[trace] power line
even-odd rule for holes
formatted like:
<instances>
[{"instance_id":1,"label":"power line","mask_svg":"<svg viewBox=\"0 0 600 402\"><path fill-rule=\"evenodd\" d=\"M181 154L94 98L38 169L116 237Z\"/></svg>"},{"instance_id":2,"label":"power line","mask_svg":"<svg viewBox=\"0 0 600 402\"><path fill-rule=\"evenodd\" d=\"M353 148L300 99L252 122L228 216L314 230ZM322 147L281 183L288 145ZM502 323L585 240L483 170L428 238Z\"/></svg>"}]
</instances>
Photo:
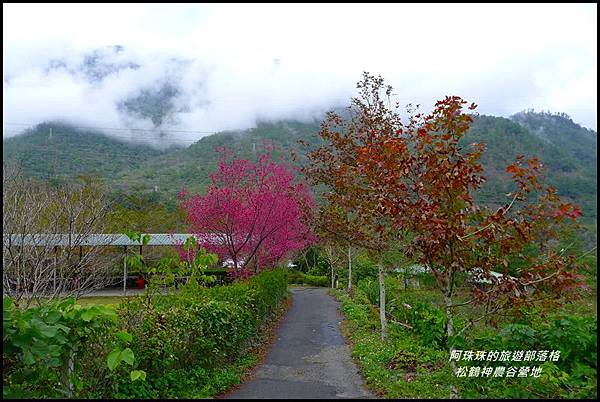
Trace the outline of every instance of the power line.
<instances>
[{"instance_id":1,"label":"power line","mask_svg":"<svg viewBox=\"0 0 600 402\"><path fill-rule=\"evenodd\" d=\"M112 128L104 127L82 126L73 126L69 125L69 128L95 130L133 131L142 134L130 135L121 135L114 133L106 133L108 132L99 133L111 138L121 139L130 142L134 142L146 140L151 140L174 144L183 143L194 144L202 138L188 139L182 138L160 137L161 134L170 133L203 134L203 137L216 134L239 133L247 130L202 131L190 130L153 129L127 128ZM35 124L19 123L5 122L4 125L19 126L30 127L32 131L39 130L38 126L41 124L53 124L51 123L41 123ZM24 132L16 129L10 129L11 131L3 130L12 134L11 138ZM56 136L65 133L55 133Z\"/></svg>"},{"instance_id":2,"label":"power line","mask_svg":"<svg viewBox=\"0 0 600 402\"><path fill-rule=\"evenodd\" d=\"M163 129L152 129L130 128L101 127L85 126L75 126L69 125L69 127L77 129L85 129L108 130L131 131L149 132L160 133L166 132L185 133L212 134L218 133L215 131L183 130ZM51 123L37 123L33 124L23 123L18 123L4 122L3 125L23 126L32 127L32 128L41 124L53 124Z\"/></svg>"},{"instance_id":3,"label":"power line","mask_svg":"<svg viewBox=\"0 0 600 402\"><path fill-rule=\"evenodd\" d=\"M112 139L121 140L124 142L134 143L139 142L145 142L142 140L152 140L169 144L186 143L192 144L200 140L202 138L189 139L177 137L160 137L161 132L153 132L157 135L147 135L152 133L151 132L147 132L141 135L140 134L130 135L120 135L115 133L99 132L98 134ZM17 137L24 133L21 131L8 131L6 130L3 132L13 134L4 139ZM66 135L64 133L54 131L53 135L55 136ZM202 137L216 134L219 132L214 132L210 133L207 133Z\"/></svg>"}]
</instances>

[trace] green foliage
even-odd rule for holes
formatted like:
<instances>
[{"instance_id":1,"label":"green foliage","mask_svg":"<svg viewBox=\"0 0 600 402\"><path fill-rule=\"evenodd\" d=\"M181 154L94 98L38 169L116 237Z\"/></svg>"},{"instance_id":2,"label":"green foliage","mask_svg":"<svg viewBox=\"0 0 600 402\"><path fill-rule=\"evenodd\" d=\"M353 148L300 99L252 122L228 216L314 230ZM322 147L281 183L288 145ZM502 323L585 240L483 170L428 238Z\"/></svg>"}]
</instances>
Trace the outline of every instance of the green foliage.
<instances>
[{"instance_id":1,"label":"green foliage","mask_svg":"<svg viewBox=\"0 0 600 402\"><path fill-rule=\"evenodd\" d=\"M139 189L132 187L127 194L119 190L114 191L111 195L111 208L107 223L107 231L117 233L121 233L130 228L142 232L161 233L165 233L171 230L179 231L184 228L183 221L183 216L175 203L175 199L166 197L159 192L143 192L143 189Z\"/></svg>"},{"instance_id":2,"label":"green foliage","mask_svg":"<svg viewBox=\"0 0 600 402\"><path fill-rule=\"evenodd\" d=\"M193 395L213 396L210 392L220 392L224 385L217 386L218 382L230 384L239 374L229 376L219 379L224 372L220 370L239 358L256 336L260 325L269 318L287 295L287 282L285 270L274 270L260 273L246 282L236 282L230 285L206 288L193 281L188 282L178 293L146 299L129 300L120 307L120 326L133 335L131 348L139 361L137 368L147 372L144 393L155 398L183 397ZM115 394L140 397L125 380L115 383ZM198 374L196 380L190 383L189 375L182 375L190 370Z\"/></svg>"},{"instance_id":3,"label":"green foliage","mask_svg":"<svg viewBox=\"0 0 600 402\"><path fill-rule=\"evenodd\" d=\"M107 365L110 371L115 369L121 362L125 362L131 365L133 364L134 359L132 350L129 348L122 350L116 347L107 357Z\"/></svg>"},{"instance_id":4,"label":"green foliage","mask_svg":"<svg viewBox=\"0 0 600 402\"><path fill-rule=\"evenodd\" d=\"M379 304L379 283L377 277L368 277L358 282L356 287L365 295L371 304L378 306ZM387 275L384 280L386 292L389 295L386 298L386 306L391 305L394 299L392 296L400 292L403 285L395 278Z\"/></svg>"},{"instance_id":5,"label":"green foliage","mask_svg":"<svg viewBox=\"0 0 600 402\"><path fill-rule=\"evenodd\" d=\"M540 378L510 379L501 387L493 381L482 379L476 383L466 381L462 384L464 397L475 397L482 394L497 398L519 397L524 398L595 398L597 394L596 376L597 370L597 318L593 316L578 316L558 313L544 319L534 318L526 324L520 323L505 324L499 331L487 330L479 330L466 345L462 345L469 349L484 350L560 350L560 359L556 362L545 362L542 366L542 372ZM528 362L510 363L515 366L529 365Z\"/></svg>"},{"instance_id":6,"label":"green foliage","mask_svg":"<svg viewBox=\"0 0 600 402\"><path fill-rule=\"evenodd\" d=\"M10 298L3 298L3 359L7 368L3 375L3 391L5 397L57 397L75 395L80 395L85 381L90 374L81 369L90 355L88 347L99 338L104 341L104 353L112 346L117 346L106 358L106 367L112 372L123 360L131 366L134 362L134 353L128 348L121 350L118 344L132 340L131 336L125 332L116 332L117 315L114 309L101 305L92 305L85 307L75 304L73 297L68 299L22 310L17 307ZM101 354L92 356L95 359L103 358Z\"/></svg>"},{"instance_id":7,"label":"green foliage","mask_svg":"<svg viewBox=\"0 0 600 402\"><path fill-rule=\"evenodd\" d=\"M377 332L379 323L374 304L378 303L378 289L376 280L365 279L358 283L353 299L342 292L336 292L347 320L348 331L353 343L353 355L365 375L367 384L387 397L420 398L439 397L448 398L450 384L456 385L460 398L595 398L597 394L596 376L597 368L597 319L588 308L576 313L566 312L575 308L566 306L549 315L545 315L536 307L527 309L526 314L499 323L499 327L480 324L456 339L456 348L463 350L561 350L560 359L556 362L543 362L541 377L515 378L456 378L449 369L443 302L438 292L426 289L404 290L393 277L387 277L386 282L388 311L391 315L389 339L382 343ZM456 316L455 325L458 330L466 323L466 316ZM531 365L529 361L511 365ZM460 365L479 364L460 361Z\"/></svg>"},{"instance_id":8,"label":"green foliage","mask_svg":"<svg viewBox=\"0 0 600 402\"><path fill-rule=\"evenodd\" d=\"M389 276L385 278L386 298L386 311L397 321L410 325L413 329L414 333L419 335L425 344L429 344L439 348L444 347L447 343L447 339L445 327L446 321L443 311L431 304L419 298L412 299L405 297L407 292L403 290L403 285L398 279ZM371 278L367 278L360 281L356 287L360 293L365 296L369 303L373 306L379 306L379 287L378 280Z\"/></svg>"},{"instance_id":9,"label":"green foliage","mask_svg":"<svg viewBox=\"0 0 600 402\"><path fill-rule=\"evenodd\" d=\"M245 358L238 361L257 335L261 324L269 319L287 295L287 279L285 271L275 270L260 273L246 282L237 282L229 286L206 288L191 280L176 294L129 298L120 305L118 312L106 306L94 305L82 307L72 299L21 311L8 299L4 298L3 319L3 358L4 364L3 387L4 397L64 397L70 394L64 378L70 378L73 396L85 398L155 398L211 397L237 381L243 370L250 362ZM73 363L73 370L69 371L69 358ZM211 258L204 256L202 262Z\"/></svg>"},{"instance_id":10,"label":"green foliage","mask_svg":"<svg viewBox=\"0 0 600 402\"><path fill-rule=\"evenodd\" d=\"M218 257L216 254L208 253L205 248L198 249L197 239L193 236L189 236L186 240L183 246L183 250L189 255L194 257L188 260L184 259L179 262L179 274L190 276L190 281L199 281L203 284L213 284L216 280L215 276L206 274L207 267L214 266L218 261Z\"/></svg>"},{"instance_id":11,"label":"green foliage","mask_svg":"<svg viewBox=\"0 0 600 402\"><path fill-rule=\"evenodd\" d=\"M150 235L134 231L126 230L125 233L130 240L137 242L141 245L145 246L146 245L147 245L151 238Z\"/></svg>"},{"instance_id":12,"label":"green foliage","mask_svg":"<svg viewBox=\"0 0 600 402\"><path fill-rule=\"evenodd\" d=\"M291 270L288 274L288 283L293 284L303 284L311 286L324 287L329 286L330 282L330 278L325 275L313 275L305 274L299 271Z\"/></svg>"},{"instance_id":13,"label":"green foliage","mask_svg":"<svg viewBox=\"0 0 600 402\"><path fill-rule=\"evenodd\" d=\"M351 298L344 292L336 291L336 296L341 302L341 308L347 320L345 329L352 342L352 356L361 369L368 386L379 394L383 394L387 398L447 398L454 380L453 374L447 365L447 352L434 348L411 331L390 321L388 338L383 342L377 330L379 324L377 316L372 314L368 305L363 302L365 298L360 289L355 289L355 298Z\"/></svg>"},{"instance_id":14,"label":"green foliage","mask_svg":"<svg viewBox=\"0 0 600 402\"><path fill-rule=\"evenodd\" d=\"M391 312L394 316L411 325L415 334L419 335L424 344L429 344L441 349L447 346L446 319L442 310L426 303L418 302L407 308L396 308Z\"/></svg>"},{"instance_id":15,"label":"green foliage","mask_svg":"<svg viewBox=\"0 0 600 402\"><path fill-rule=\"evenodd\" d=\"M357 283L365 278L377 278L378 274L378 268L375 262L370 259L366 254L359 254L353 262L352 273L352 279L353 283Z\"/></svg>"},{"instance_id":16,"label":"green foliage","mask_svg":"<svg viewBox=\"0 0 600 402\"><path fill-rule=\"evenodd\" d=\"M317 276L329 274L330 269L329 264L321 249L317 247L311 247L296 258L293 262L295 265L295 270L312 275L317 275Z\"/></svg>"}]
</instances>

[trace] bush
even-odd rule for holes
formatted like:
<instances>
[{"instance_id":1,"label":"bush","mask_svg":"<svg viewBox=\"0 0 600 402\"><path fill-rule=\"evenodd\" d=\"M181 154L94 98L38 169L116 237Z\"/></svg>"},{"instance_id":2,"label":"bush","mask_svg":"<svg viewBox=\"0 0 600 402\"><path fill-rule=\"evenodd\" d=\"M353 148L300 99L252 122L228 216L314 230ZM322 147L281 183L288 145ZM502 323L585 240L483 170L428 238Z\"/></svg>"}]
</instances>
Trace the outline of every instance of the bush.
<instances>
[{"instance_id":1,"label":"bush","mask_svg":"<svg viewBox=\"0 0 600 402\"><path fill-rule=\"evenodd\" d=\"M450 386L454 380L451 370L447 366L447 352L435 349L429 344L422 343L420 338L412 331L390 322L387 341L381 341L379 330L379 319L371 313L370 303L358 287L352 297L341 291L335 291L336 296L341 303L341 309L347 320L344 327L351 340L352 356L361 370L370 389L386 398L446 398L450 393Z\"/></svg>"},{"instance_id":2,"label":"bush","mask_svg":"<svg viewBox=\"0 0 600 402\"><path fill-rule=\"evenodd\" d=\"M205 288L192 281L174 295L148 294L144 297L129 298L119 306L117 312L104 306L89 306L81 309L73 300L21 311L5 299L3 331L3 392L5 397L65 397L63 375L68 349L75 349L73 374L74 396L85 398L152 398L209 397L225 389L236 378L236 362L257 335L262 324L272 316L287 295L287 276L284 270L274 270L261 273L244 282L236 282L228 286ZM107 369L107 354L120 343L115 335L120 329L127 332L128 345L136 359L132 365L111 370ZM128 369L143 370L147 376L132 382Z\"/></svg>"},{"instance_id":3,"label":"bush","mask_svg":"<svg viewBox=\"0 0 600 402\"><path fill-rule=\"evenodd\" d=\"M377 279L378 275L378 268L375 262L370 259L365 255L358 255L355 259L353 263L352 270L352 281L357 284L359 282L363 279L368 278Z\"/></svg>"},{"instance_id":4,"label":"bush","mask_svg":"<svg viewBox=\"0 0 600 402\"><path fill-rule=\"evenodd\" d=\"M447 344L447 339L445 327L445 316L443 311L430 303L423 302L421 298L406 297L407 293L413 295L415 291L409 293L403 290L403 283L396 278L392 277L385 277L386 296L386 311L398 321L411 325L413 328L413 332L421 336L425 344L442 347ZM357 286L360 293L365 296L369 303L375 306L379 306L379 284L377 279L367 278L360 281ZM417 292L425 294L427 292Z\"/></svg>"},{"instance_id":5,"label":"bush","mask_svg":"<svg viewBox=\"0 0 600 402\"><path fill-rule=\"evenodd\" d=\"M526 324L518 323L505 324L499 331L485 330L480 332L470 341L468 349L487 350L560 350L560 359L556 362L546 362L541 365L542 373L539 378L529 379L519 379L506 382L502 387L492 381L480 381L477 388L467 381L463 384L463 397L476 397L483 394L492 398L584 398L595 399L597 395L596 373L597 369L597 320L595 316L580 317L563 314L555 314L542 321L539 317ZM511 363L515 366L530 365L529 361L520 363Z\"/></svg>"},{"instance_id":6,"label":"bush","mask_svg":"<svg viewBox=\"0 0 600 402\"><path fill-rule=\"evenodd\" d=\"M330 280L328 276L324 275L320 276L312 275L305 274L299 271L291 270L288 274L288 283L293 284L305 284L311 286L324 287L328 287Z\"/></svg>"},{"instance_id":7,"label":"bush","mask_svg":"<svg viewBox=\"0 0 600 402\"><path fill-rule=\"evenodd\" d=\"M379 304L379 282L378 277L370 278L372 277L368 277L358 282L356 287L366 296L371 304L378 306ZM397 295L401 294L404 284L393 276L386 276L384 280L386 292L386 306L389 306L393 301Z\"/></svg>"},{"instance_id":8,"label":"bush","mask_svg":"<svg viewBox=\"0 0 600 402\"><path fill-rule=\"evenodd\" d=\"M107 373L106 357L118 343L116 336L116 326L117 316L114 310L108 307L91 305L83 308L72 298L22 310L14 304L11 298L3 298L3 397L20 398L81 396L84 384ZM93 372L85 372L90 359L94 359Z\"/></svg>"},{"instance_id":9,"label":"bush","mask_svg":"<svg viewBox=\"0 0 600 402\"><path fill-rule=\"evenodd\" d=\"M145 370L150 388L160 398L169 398L188 392L190 388L186 383L186 377L179 374L192 370L200 374L194 383L197 390L211 382L212 374L241 355L256 335L262 323L272 315L287 295L287 280L285 270L274 270L261 273L244 282L236 282L227 286L206 288L190 282L180 293L166 297L140 299L123 304L120 311L121 325L135 336L131 347L139 361L139 369ZM125 381L117 384L116 391L120 393Z\"/></svg>"},{"instance_id":10,"label":"bush","mask_svg":"<svg viewBox=\"0 0 600 402\"><path fill-rule=\"evenodd\" d=\"M374 305L379 299L377 281L360 281L353 298L342 292L335 292L342 305L342 310L348 320L347 326L353 345L352 354L362 369L368 384L389 398L411 398L448 397L450 384L456 384L460 398L480 399L485 398L503 399L512 398L540 398L597 399L597 317L593 315L580 316L560 310L547 316L542 315L536 308L530 309L527 317L503 323L499 328L486 325L474 326L458 340L457 349L462 350L502 351L527 350L560 350L560 359L555 362L533 363L529 361L511 362L510 366L542 366L541 377L513 378L457 378L449 369L447 343L444 327L445 320L438 293L429 290L389 291L387 300L390 314L394 316L394 320L389 322L387 341L379 339L379 322ZM477 361L466 362L461 360L459 366L482 365ZM385 278L388 290L394 287L394 278ZM502 362L488 362L484 365L498 366L507 364ZM394 321L410 324L412 329L397 325ZM454 328L463 328L464 321Z\"/></svg>"}]
</instances>

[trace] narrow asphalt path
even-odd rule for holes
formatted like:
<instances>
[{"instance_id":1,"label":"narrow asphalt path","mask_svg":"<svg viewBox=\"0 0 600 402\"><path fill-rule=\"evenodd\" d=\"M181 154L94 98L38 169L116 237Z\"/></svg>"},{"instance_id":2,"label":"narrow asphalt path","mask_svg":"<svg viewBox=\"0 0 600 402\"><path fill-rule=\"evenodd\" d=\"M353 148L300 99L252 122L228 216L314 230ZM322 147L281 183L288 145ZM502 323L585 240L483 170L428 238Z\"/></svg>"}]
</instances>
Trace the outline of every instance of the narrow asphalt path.
<instances>
[{"instance_id":1,"label":"narrow asphalt path","mask_svg":"<svg viewBox=\"0 0 600 402\"><path fill-rule=\"evenodd\" d=\"M228 394L225 398L373 398L372 394L365 389L358 369L351 358L350 349L340 332L341 317L338 312L339 303L327 294L327 288L291 288L293 300L292 306L278 329L277 338L262 365L256 369L253 378L249 379L234 391Z\"/></svg>"}]
</instances>

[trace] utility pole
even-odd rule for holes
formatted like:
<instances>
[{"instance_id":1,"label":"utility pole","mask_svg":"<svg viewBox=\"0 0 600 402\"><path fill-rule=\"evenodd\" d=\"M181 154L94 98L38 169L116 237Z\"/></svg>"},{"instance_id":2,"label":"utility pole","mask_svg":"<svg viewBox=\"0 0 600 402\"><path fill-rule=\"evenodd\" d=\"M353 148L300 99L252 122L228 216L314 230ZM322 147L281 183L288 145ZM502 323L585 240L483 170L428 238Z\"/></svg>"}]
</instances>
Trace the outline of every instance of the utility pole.
<instances>
[{"instance_id":1,"label":"utility pole","mask_svg":"<svg viewBox=\"0 0 600 402\"><path fill-rule=\"evenodd\" d=\"M349 244L348 249L348 292L351 292L352 290L352 262L351 247Z\"/></svg>"},{"instance_id":2,"label":"utility pole","mask_svg":"<svg viewBox=\"0 0 600 402\"><path fill-rule=\"evenodd\" d=\"M48 150L50 146L50 142L52 138L52 127L49 128L48 145ZM54 168L55 162L54 160L53 165L53 170L52 174L54 177L55 170L55 166ZM47 179L49 180L51 174L49 170L47 173Z\"/></svg>"}]
</instances>

